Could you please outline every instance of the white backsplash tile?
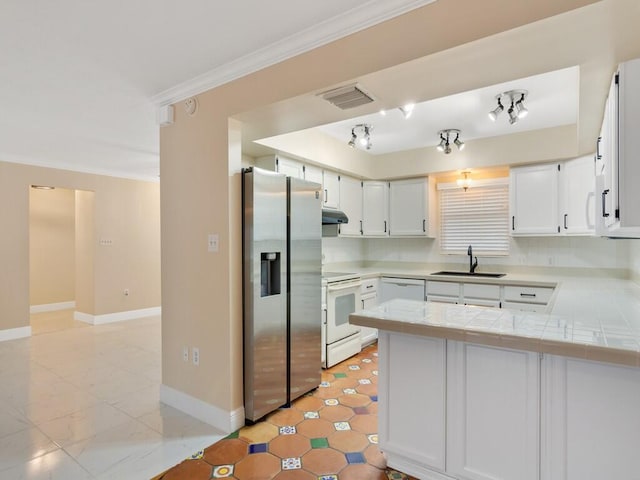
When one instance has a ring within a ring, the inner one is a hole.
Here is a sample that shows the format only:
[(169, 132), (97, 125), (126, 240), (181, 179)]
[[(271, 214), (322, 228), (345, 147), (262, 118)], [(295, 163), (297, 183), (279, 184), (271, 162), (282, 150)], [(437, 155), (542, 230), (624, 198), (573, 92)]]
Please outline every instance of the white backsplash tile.
[[(479, 264), (492, 265), (545, 267), (620, 268), (624, 269), (631, 268), (640, 276), (640, 240), (612, 240), (593, 237), (523, 237), (510, 239), (510, 255), (499, 257), (480, 257)], [(322, 243), (325, 264), (345, 262), (407, 262), (467, 265), (468, 259), (467, 255), (441, 255), (439, 249), (438, 239), (407, 238), (357, 239), (336, 237), (338, 238), (323, 238)]]

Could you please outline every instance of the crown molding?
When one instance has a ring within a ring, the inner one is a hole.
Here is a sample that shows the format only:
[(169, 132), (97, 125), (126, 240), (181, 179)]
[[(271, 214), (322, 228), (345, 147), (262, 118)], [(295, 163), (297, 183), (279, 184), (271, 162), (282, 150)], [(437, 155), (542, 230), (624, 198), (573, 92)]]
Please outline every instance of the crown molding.
[(438, 0), (369, 0), (362, 5), (321, 22), (315, 25), (213, 69), (190, 80), (186, 81), (153, 96), (151, 100), (156, 106), (160, 107), (175, 103), (296, 56), (372, 26), (431, 3)]

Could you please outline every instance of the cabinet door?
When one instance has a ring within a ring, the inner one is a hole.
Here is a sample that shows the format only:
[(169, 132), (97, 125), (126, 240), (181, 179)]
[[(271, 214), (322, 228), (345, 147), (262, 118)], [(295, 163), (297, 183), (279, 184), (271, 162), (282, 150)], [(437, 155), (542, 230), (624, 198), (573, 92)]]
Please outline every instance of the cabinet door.
[(429, 187), (427, 178), (416, 178), (407, 180), (395, 181), (390, 182), (389, 189), (389, 232), (391, 236), (427, 236), (429, 223), (432, 219), (428, 218), (428, 189)]
[(363, 182), (363, 236), (388, 236), (388, 202), (389, 188), (387, 182)]
[(386, 453), (388, 465), (421, 478), (432, 478), (426, 468), (422, 471), (413, 470), (407, 467), (406, 459), (411, 459), (411, 465), (421, 464), (442, 471), (445, 467), (445, 341), (441, 339), (398, 334), (381, 331), (379, 342), (379, 381), (378, 385), (379, 411), (379, 435), (380, 449)]
[(347, 224), (341, 224), (339, 227), (340, 236), (362, 236), (362, 212), (363, 204), (362, 181), (349, 177), (341, 176), (339, 184), (340, 208), (347, 216), (349, 220)]
[(542, 478), (557, 480), (612, 479), (638, 479), (638, 451), (637, 446), (640, 442), (640, 414), (638, 408), (640, 401), (640, 369), (636, 368), (549, 355), (543, 357), (544, 378), (542, 397)]
[(586, 156), (565, 162), (563, 166), (561, 188), (563, 203), (562, 229), (565, 234), (592, 234), (595, 230), (595, 187), (594, 160), (592, 156)]
[[(364, 346), (373, 343), (378, 337), (378, 330), (374, 328), (361, 326), (360, 331), (361, 345)], [(374, 293), (361, 296), (361, 303), (362, 309), (368, 309), (373, 307), (377, 305), (377, 296), (375, 292)]]
[(550, 235), (559, 233), (558, 210), (559, 164), (544, 164), (532, 166), (512, 168), (510, 172), (510, 197), (511, 231), (512, 235)]
[(504, 479), (535, 480), (539, 478), (539, 357), (537, 353), (515, 350), (510, 350), (460, 342), (448, 341), (447, 349), (447, 473), (467, 480), (493, 480)]
[(321, 168), (308, 165), (304, 165), (305, 180), (314, 182), (323, 185), (323, 173)]
[(601, 213), (604, 218), (604, 224), (607, 229), (613, 226), (617, 221), (615, 213), (617, 206), (617, 176), (618, 160), (617, 139), (618, 120), (617, 116), (618, 106), (618, 87), (614, 76), (614, 78), (611, 83), (606, 105), (605, 114), (602, 129), (602, 155), (604, 182), (604, 189), (600, 192), (602, 203), (602, 211)]
[(304, 179), (304, 167), (302, 163), (284, 157), (278, 156), (276, 159), (276, 171), (295, 178)]
[(323, 206), (326, 208), (330, 208), (337, 209), (339, 205), (339, 174), (325, 170), (323, 172), (323, 185), (325, 197)]

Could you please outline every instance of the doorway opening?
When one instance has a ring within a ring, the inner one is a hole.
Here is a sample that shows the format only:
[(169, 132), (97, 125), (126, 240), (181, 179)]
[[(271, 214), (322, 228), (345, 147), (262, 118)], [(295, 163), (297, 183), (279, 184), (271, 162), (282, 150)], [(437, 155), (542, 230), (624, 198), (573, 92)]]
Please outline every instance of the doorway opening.
[(33, 336), (73, 328), (88, 327), (86, 323), (75, 320), (74, 315), (78, 303), (86, 293), (86, 283), (90, 278), (93, 261), (93, 250), (90, 246), (93, 220), (93, 192), (48, 186), (32, 185), (29, 190), (29, 262), (30, 322)]

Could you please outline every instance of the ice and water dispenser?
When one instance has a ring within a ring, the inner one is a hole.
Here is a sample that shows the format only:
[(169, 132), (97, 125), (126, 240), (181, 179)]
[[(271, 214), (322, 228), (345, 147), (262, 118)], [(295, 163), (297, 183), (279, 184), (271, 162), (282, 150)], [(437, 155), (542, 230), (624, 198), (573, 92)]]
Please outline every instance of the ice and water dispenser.
[(281, 294), (281, 256), (280, 252), (261, 252), (261, 297), (276, 295)]

